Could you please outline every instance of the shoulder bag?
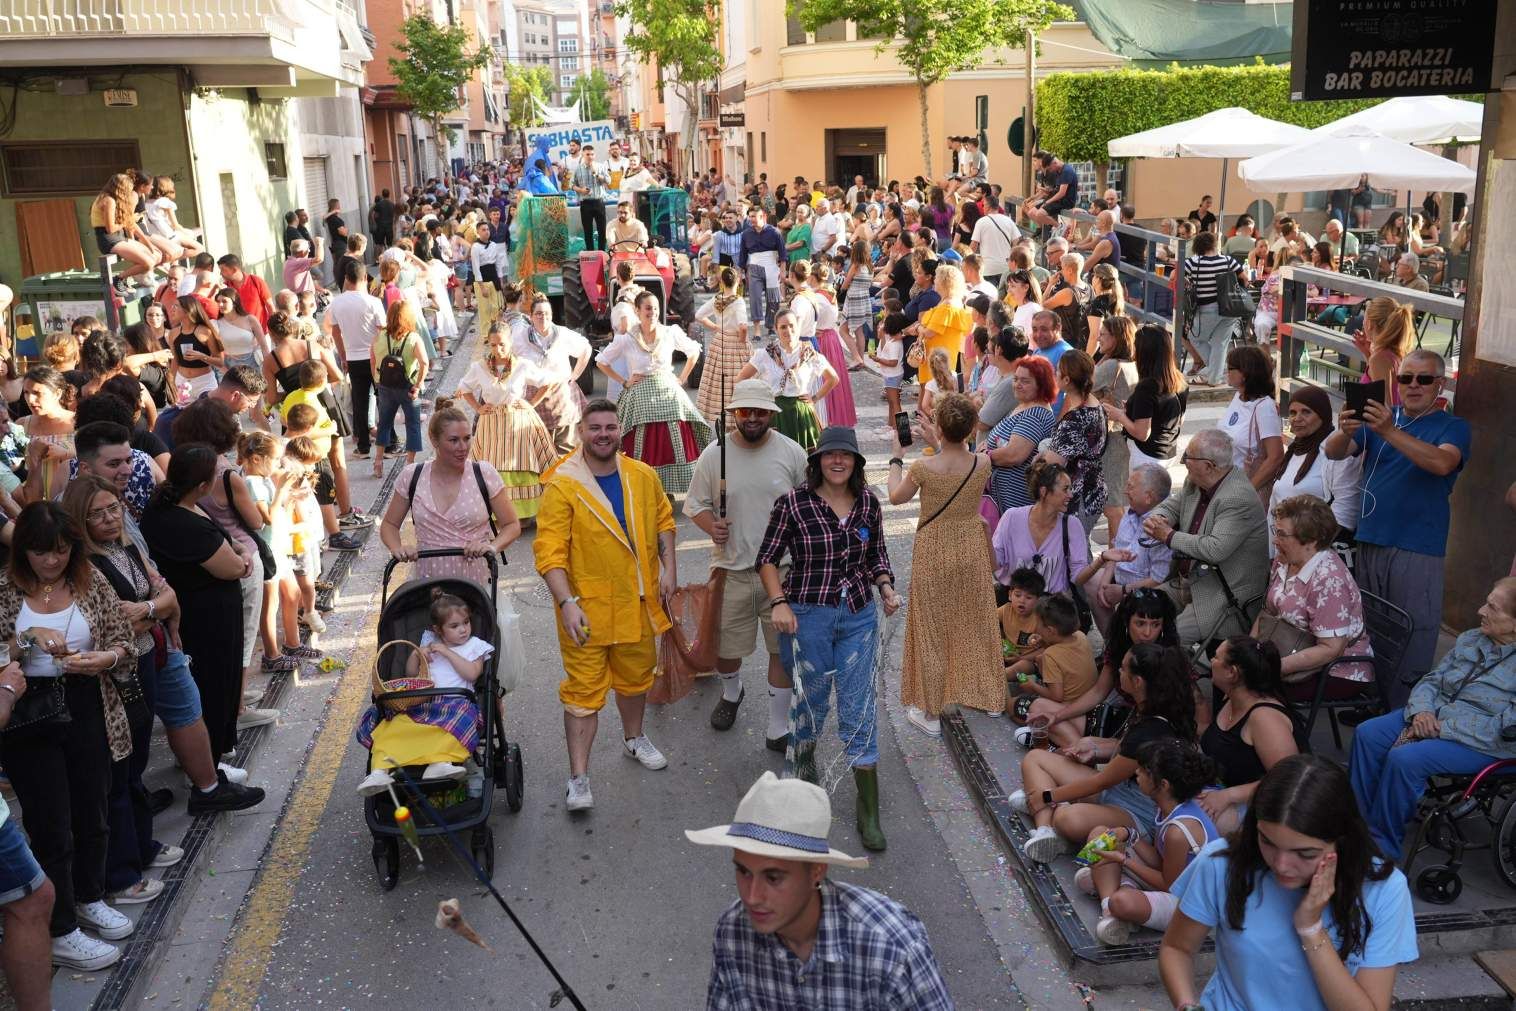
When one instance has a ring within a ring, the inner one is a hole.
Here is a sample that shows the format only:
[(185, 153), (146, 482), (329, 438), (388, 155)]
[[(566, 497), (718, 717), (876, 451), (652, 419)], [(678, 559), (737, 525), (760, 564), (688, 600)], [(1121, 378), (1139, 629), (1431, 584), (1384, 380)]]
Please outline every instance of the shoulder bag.
[(1234, 271), (1228, 268), (1219, 275), (1218, 282), (1217, 309), (1220, 316), (1230, 318), (1252, 318), (1256, 310), (1252, 297), (1240, 284)]
[(1071, 568), (1068, 524), (1075, 518), (1065, 513), (1061, 522), (1063, 558), (1068, 589), (1075, 606), (1081, 631), (1088, 633), (1093, 626), (1093, 615), (1092, 610), (1082, 590), (1076, 583)]
[(236, 519), (239, 527), (249, 535), (257, 550), (263, 569), (265, 579), (272, 579), (277, 569), (277, 560), (272, 547), (257, 532), (253, 531), (237, 509), (233, 500), (231, 478), (233, 472), (230, 469), (223, 471), (223, 484), (228, 503), (229, 510)]
[[(1316, 638), (1312, 633), (1293, 624), (1266, 608), (1258, 616), (1258, 640), (1271, 642), (1277, 649), (1282, 659), (1316, 645)], [(1308, 680), (1318, 674), (1318, 668), (1286, 674), (1282, 678), (1287, 684)]]
[(917, 533), (924, 529), (947, 509), (967, 485), (971, 479), (978, 471), (978, 457), (974, 456), (972, 460), (972, 466), (952, 495), (930, 516), (918, 524)]

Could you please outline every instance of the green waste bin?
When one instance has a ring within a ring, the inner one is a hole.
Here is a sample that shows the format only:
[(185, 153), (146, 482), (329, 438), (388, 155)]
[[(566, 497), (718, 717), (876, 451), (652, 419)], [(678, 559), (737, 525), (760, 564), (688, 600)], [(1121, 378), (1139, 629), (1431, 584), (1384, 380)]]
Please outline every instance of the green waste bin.
[[(40, 356), (41, 344), (49, 332), (68, 331), (76, 318), (93, 315), (109, 328), (107, 301), (109, 297), (99, 272), (79, 270), (31, 276), (23, 279), (20, 288), (20, 299), (30, 306), (35, 348), (28, 351), (26, 342), (18, 342), (18, 354), (34, 358)], [(143, 300), (133, 299), (120, 309), (120, 328), (141, 321)]]

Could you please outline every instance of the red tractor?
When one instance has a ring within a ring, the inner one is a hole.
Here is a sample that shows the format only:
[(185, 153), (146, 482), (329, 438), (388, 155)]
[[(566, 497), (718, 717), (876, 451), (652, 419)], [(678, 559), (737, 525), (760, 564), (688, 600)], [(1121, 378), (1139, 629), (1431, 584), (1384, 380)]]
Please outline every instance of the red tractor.
[(681, 264), (677, 255), (662, 247), (648, 248), (639, 242), (628, 240), (616, 244), (610, 251), (584, 251), (563, 266), (564, 320), (567, 326), (589, 336), (603, 336), (611, 333), (610, 313), (623, 282), (617, 279), (619, 263), (630, 263), (633, 283), (651, 292), (659, 299), (659, 322), (679, 324), (688, 331), (693, 323), (694, 307), (693, 286), (687, 259)]

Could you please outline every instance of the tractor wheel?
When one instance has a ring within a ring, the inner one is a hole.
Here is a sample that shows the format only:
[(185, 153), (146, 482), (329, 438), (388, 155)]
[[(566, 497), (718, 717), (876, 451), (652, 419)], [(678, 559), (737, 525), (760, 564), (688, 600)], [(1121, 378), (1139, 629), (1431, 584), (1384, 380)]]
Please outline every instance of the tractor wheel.
[[(676, 274), (667, 308), (668, 323), (680, 325), (691, 338), (700, 339), (695, 327), (695, 304), (693, 280), (689, 273)], [(688, 385), (692, 388), (698, 388), (707, 356), (703, 353), (690, 376)]]
[(562, 273), (564, 304), (564, 326), (581, 333), (586, 333), (593, 321), (593, 311), (584, 287), (579, 258), (573, 257), (563, 263)]

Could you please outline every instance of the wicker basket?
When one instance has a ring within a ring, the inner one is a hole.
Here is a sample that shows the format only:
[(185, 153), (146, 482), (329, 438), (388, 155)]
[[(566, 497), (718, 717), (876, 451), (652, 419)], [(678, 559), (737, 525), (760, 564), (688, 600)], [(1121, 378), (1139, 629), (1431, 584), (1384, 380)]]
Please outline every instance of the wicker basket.
[[(435, 687), (430, 677), (429, 665), (425, 651), (415, 644), (401, 638), (384, 643), (376, 653), (371, 674), (374, 695)], [(417, 652), (422, 678), (401, 678), (385, 681), (380, 677), (381, 661), (385, 651), (397, 646), (405, 647)], [(402, 713), (417, 705), (427, 701), (426, 697), (407, 697), (387, 700), (377, 704), (393, 714)]]

